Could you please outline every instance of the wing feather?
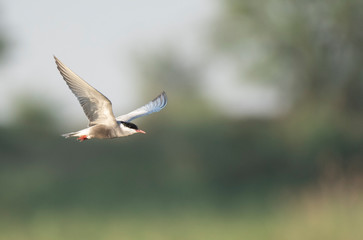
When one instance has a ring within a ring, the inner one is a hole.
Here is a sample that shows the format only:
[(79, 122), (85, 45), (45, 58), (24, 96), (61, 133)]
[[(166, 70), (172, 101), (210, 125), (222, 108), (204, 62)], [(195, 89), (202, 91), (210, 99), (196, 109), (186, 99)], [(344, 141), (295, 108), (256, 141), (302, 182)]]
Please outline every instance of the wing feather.
[(148, 103), (141, 107), (127, 114), (120, 116), (115, 119), (118, 121), (122, 121), (129, 122), (133, 120), (134, 119), (156, 112), (158, 112), (164, 108), (167, 104), (167, 97), (165, 91), (164, 91), (154, 99)]
[(86, 82), (73, 72), (58, 59), (54, 56), (57, 67), (60, 73), (70, 89), (74, 93), (83, 109), (85, 114), (89, 120), (89, 126), (101, 123), (106, 124), (110, 124), (115, 123), (115, 119), (114, 115), (112, 111), (112, 105), (110, 100)]

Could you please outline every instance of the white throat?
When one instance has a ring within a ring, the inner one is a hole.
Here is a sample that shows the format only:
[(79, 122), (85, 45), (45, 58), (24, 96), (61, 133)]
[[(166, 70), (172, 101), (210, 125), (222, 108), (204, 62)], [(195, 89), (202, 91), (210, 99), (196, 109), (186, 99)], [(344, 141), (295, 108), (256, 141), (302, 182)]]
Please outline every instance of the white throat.
[(122, 135), (125, 136), (133, 135), (133, 134), (137, 133), (136, 130), (125, 126), (121, 123), (119, 123), (119, 124), (121, 131)]

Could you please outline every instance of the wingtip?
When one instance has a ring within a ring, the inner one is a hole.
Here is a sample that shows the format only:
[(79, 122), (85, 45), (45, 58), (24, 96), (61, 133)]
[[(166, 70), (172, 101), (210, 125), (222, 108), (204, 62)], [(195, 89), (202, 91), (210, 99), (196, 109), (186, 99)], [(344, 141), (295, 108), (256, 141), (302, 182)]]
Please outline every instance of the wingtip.
[(65, 67), (63, 63), (54, 55), (53, 56), (55, 60), (55, 62), (59, 71), (61, 71), (61, 69)]
[(53, 56), (53, 57), (57, 65), (59, 62), (60, 62), (58, 58), (54, 55)]
[(162, 95), (167, 101), (167, 96), (165, 91), (163, 90), (161, 94), (159, 95)]
[(161, 98), (161, 95), (163, 99), (162, 100), (162, 104), (161, 108), (164, 108), (167, 104), (168, 99), (165, 91), (163, 90), (161, 94), (159, 95)]

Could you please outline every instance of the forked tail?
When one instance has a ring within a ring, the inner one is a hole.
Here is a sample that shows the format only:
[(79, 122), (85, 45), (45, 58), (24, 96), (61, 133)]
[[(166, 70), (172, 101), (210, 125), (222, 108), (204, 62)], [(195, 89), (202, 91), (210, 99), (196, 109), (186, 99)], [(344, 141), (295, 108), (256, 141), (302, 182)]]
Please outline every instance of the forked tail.
[(78, 135), (77, 136), (78, 132), (72, 132), (70, 133), (62, 134), (61, 136), (65, 137), (66, 138), (73, 137), (77, 137)]

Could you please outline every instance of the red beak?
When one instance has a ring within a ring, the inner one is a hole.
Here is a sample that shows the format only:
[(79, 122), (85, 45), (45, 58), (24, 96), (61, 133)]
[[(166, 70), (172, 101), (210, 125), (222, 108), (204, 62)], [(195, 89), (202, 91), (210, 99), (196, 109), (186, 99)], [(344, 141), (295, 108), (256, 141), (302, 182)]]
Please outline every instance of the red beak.
[(136, 132), (146, 134), (146, 132), (142, 130), (138, 129), (137, 131), (136, 129)]

